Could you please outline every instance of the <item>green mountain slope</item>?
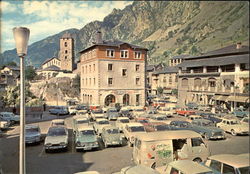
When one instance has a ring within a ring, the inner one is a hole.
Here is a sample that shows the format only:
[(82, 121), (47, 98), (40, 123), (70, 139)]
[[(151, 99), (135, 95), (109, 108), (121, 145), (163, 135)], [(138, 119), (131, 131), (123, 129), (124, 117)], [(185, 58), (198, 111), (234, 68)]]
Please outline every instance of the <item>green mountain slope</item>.
[[(249, 2), (223, 1), (218, 2), (214, 1), (189, 1), (136, 1), (121, 10), (114, 9), (112, 13), (106, 16), (103, 21), (95, 21), (85, 25), (81, 30), (71, 29), (60, 33), (30, 45), (29, 49), (29, 53), (27, 61), (31, 64), (38, 66), (47, 58), (57, 55), (59, 47), (59, 39), (62, 34), (66, 32), (72, 33), (76, 43), (76, 57), (79, 58), (78, 52), (93, 42), (94, 34), (98, 29), (102, 31), (104, 39), (118, 39), (147, 47), (150, 50), (148, 62), (152, 64), (160, 62), (166, 62), (170, 57), (181, 54), (190, 54), (194, 55), (211, 50), (226, 46), (240, 41), (248, 45), (249, 35)], [(15, 50), (10, 50), (3, 53), (4, 61), (9, 60), (18, 60), (15, 54)]]

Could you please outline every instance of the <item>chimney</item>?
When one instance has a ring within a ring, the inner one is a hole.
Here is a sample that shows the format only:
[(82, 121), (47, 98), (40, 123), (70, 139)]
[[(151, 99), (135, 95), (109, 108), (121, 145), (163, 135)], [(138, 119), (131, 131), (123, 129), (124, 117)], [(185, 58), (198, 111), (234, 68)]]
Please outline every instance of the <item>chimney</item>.
[(96, 36), (96, 44), (98, 44), (103, 43), (102, 39), (102, 35), (101, 31), (97, 31)]
[(241, 49), (242, 47), (241, 42), (238, 42), (236, 45), (236, 49)]

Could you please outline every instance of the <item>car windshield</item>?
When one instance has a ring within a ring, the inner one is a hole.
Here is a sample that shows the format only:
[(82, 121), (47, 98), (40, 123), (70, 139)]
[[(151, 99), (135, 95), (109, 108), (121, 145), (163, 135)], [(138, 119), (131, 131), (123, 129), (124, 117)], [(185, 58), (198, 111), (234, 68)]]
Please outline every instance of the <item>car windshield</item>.
[(50, 129), (48, 133), (48, 136), (62, 136), (66, 135), (66, 133), (65, 129), (61, 129), (57, 128), (55, 129)]
[(78, 119), (77, 124), (83, 124), (88, 123), (88, 120), (79, 120)]
[(84, 130), (80, 132), (82, 133), (80, 134), (85, 135), (95, 135), (94, 131), (92, 130)]
[(16, 116), (12, 113), (7, 113), (3, 114), (5, 117), (11, 117)]
[(141, 109), (135, 109), (135, 111), (139, 112), (143, 112), (145, 110)]
[(170, 130), (170, 127), (167, 125), (157, 125), (156, 128), (157, 132), (158, 131)]
[(99, 121), (98, 124), (109, 124), (109, 122), (107, 121)]
[(167, 120), (167, 118), (165, 117), (155, 117), (155, 120)]
[(39, 129), (37, 128), (29, 128), (25, 130), (27, 134), (28, 133), (35, 133), (39, 132)]
[(64, 122), (53, 122), (53, 125), (60, 125), (58, 126), (63, 125), (64, 125)]
[(109, 134), (118, 134), (119, 132), (119, 130), (117, 129), (108, 129), (107, 132)]
[(102, 114), (104, 112), (101, 110), (93, 110), (92, 112), (95, 114)]
[(149, 123), (149, 121), (147, 120), (138, 120), (139, 123)]
[(124, 110), (122, 111), (121, 112), (121, 113), (126, 114), (130, 113), (129, 112), (129, 110)]
[(120, 122), (123, 123), (129, 123), (129, 120), (127, 119), (121, 119)]
[(134, 127), (130, 127), (132, 133), (133, 132), (144, 132), (145, 131), (143, 126), (132, 126)]
[(212, 122), (208, 121), (209, 122), (202, 122), (202, 126), (209, 127), (214, 127), (216, 125)]
[(108, 111), (110, 112), (117, 112), (117, 110), (113, 109), (111, 110)]
[(241, 167), (243, 168), (239, 168), (240, 174), (249, 174), (249, 170), (250, 168), (248, 167)]
[(179, 122), (179, 127), (189, 127), (190, 125), (190, 123), (188, 122), (181, 122), (180, 124)]
[(75, 108), (78, 110), (87, 110), (87, 106), (83, 106), (79, 105)]

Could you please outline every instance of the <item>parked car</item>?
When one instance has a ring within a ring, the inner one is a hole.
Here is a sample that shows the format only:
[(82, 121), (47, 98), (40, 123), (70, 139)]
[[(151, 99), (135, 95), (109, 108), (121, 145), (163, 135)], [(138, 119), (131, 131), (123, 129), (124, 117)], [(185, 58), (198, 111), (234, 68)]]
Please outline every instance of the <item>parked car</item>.
[(144, 107), (140, 106), (136, 106), (131, 109), (133, 109), (132, 114), (134, 118), (135, 118), (142, 114), (146, 114), (145, 113)]
[(134, 139), (136, 135), (142, 133), (146, 133), (146, 131), (143, 125), (144, 124), (138, 123), (127, 123), (123, 131), (124, 133), (124, 135), (127, 140), (130, 147), (133, 146), (134, 142)]
[(150, 122), (154, 121), (153, 122), (157, 121), (158, 122), (163, 122), (167, 124), (169, 124), (170, 120), (169, 121), (166, 115), (159, 114), (155, 114), (154, 116), (153, 114), (149, 120)]
[[(144, 126), (149, 124), (149, 119), (145, 117), (137, 117), (136, 119), (135, 117), (135, 122), (136, 122), (140, 123)], [(144, 116), (144, 115), (143, 114), (143, 116)]]
[(129, 109), (124, 110), (126, 109), (121, 109), (119, 112), (119, 116), (122, 117), (126, 117), (130, 119), (132, 119), (133, 118), (131, 113)]
[(49, 113), (55, 115), (65, 115), (69, 114), (68, 108), (64, 106), (56, 106), (55, 108), (49, 109)]
[(86, 117), (78, 116), (74, 116), (73, 119), (73, 132), (75, 132), (78, 128), (88, 126), (89, 124), (89, 119)]
[(135, 141), (133, 150), (132, 154), (133, 160), (135, 164), (141, 164), (153, 168), (157, 167), (164, 166), (169, 163), (176, 160), (182, 160), (184, 159), (199, 162), (205, 161), (210, 154), (209, 148), (202, 138), (201, 135), (193, 131), (187, 130), (173, 130), (169, 131), (149, 132), (145, 134), (139, 134), (135, 136)]
[(250, 174), (249, 153), (246, 154), (235, 155), (231, 154), (221, 154), (210, 156), (204, 164), (214, 170), (215, 173), (223, 173), (244, 174)]
[(216, 117), (216, 115), (210, 112), (206, 112), (198, 114), (203, 118), (211, 121), (215, 123), (218, 123), (222, 121), (222, 119), (218, 117)]
[(76, 108), (76, 110), (80, 111), (81, 110), (89, 111), (88, 110), (89, 108), (85, 105), (79, 104), (81, 105), (77, 105)]
[(192, 109), (197, 110), (198, 109), (198, 105), (199, 104), (192, 102), (189, 103), (185, 105), (189, 108), (187, 109)]
[(118, 117), (115, 123), (116, 127), (118, 127), (121, 133), (123, 130), (125, 125), (130, 122), (129, 118), (125, 117)]
[(118, 145), (122, 146), (123, 145), (123, 141), (124, 137), (120, 132), (118, 127), (112, 126), (107, 126), (103, 127), (101, 135), (102, 139), (104, 143), (105, 148), (107, 148), (109, 146)]
[(183, 129), (184, 130), (188, 130), (185, 128), (190, 128), (191, 127), (191, 123), (186, 121), (173, 120), (173, 122), (172, 120), (169, 124), (174, 128)]
[(169, 125), (163, 122), (151, 122), (146, 126), (144, 126), (147, 133), (148, 132), (161, 131), (172, 130), (172, 127)]
[(226, 116), (221, 120), (223, 121), (219, 123), (218, 122), (217, 127), (222, 129), (226, 132), (228, 132), (232, 134), (233, 136), (240, 135), (249, 135), (249, 125), (243, 124), (241, 124), (239, 120), (237, 118), (233, 117), (226, 117)]
[(1, 117), (0, 118), (0, 130), (5, 130), (9, 128), (10, 124), (10, 123), (11, 122), (7, 121)]
[(179, 174), (177, 173), (184, 174), (213, 174), (213, 170), (206, 166), (202, 164), (189, 160), (177, 160), (179, 161), (175, 161), (171, 162), (165, 166), (159, 167), (155, 169), (161, 174)]
[(15, 113), (9, 112), (0, 112), (0, 117), (2, 117), (5, 121), (9, 121), (11, 125), (16, 124), (14, 123), (19, 123), (20, 121), (20, 116), (18, 115), (13, 114)]
[(176, 111), (177, 114), (180, 115), (185, 116), (194, 115), (195, 113), (195, 111), (193, 111), (187, 108), (178, 108)]
[(119, 113), (116, 108), (109, 108), (105, 114), (105, 118), (109, 120), (117, 120), (118, 116), (119, 118)]
[(76, 111), (76, 106), (69, 106), (69, 109), (68, 110), (70, 115), (75, 115), (77, 110)]
[(226, 137), (224, 133), (224, 130), (217, 128), (213, 122), (205, 119), (197, 119), (193, 121), (192, 120), (191, 124), (194, 131), (200, 134), (206, 139), (225, 139)]
[(176, 112), (175, 110), (168, 107), (160, 107), (158, 110), (159, 113), (164, 114), (169, 117), (174, 115)]
[(90, 150), (99, 148), (98, 138), (94, 131), (93, 127), (89, 126), (80, 126), (82, 127), (78, 127), (75, 132), (75, 147), (77, 151), (80, 150)]
[(186, 121), (192, 122), (194, 120), (198, 119), (202, 119), (202, 117), (198, 115), (189, 115), (187, 118), (189, 119)]
[(47, 135), (45, 139), (44, 148), (45, 146), (45, 151), (46, 153), (50, 151), (51, 150), (62, 149), (67, 150), (68, 144), (68, 131), (66, 127), (60, 126), (53, 126), (49, 128)]
[(65, 122), (64, 119), (55, 119), (51, 121), (51, 126), (65, 126)]
[(207, 105), (198, 105), (198, 110), (201, 111), (207, 112), (211, 112), (211, 107), (210, 107)]
[(100, 109), (96, 109), (91, 111), (91, 116), (90, 116), (95, 122), (95, 120), (100, 118), (104, 118), (104, 114), (102, 110)]
[(120, 172), (116, 172), (112, 174), (160, 174), (159, 172), (149, 167), (148, 167), (141, 165), (138, 165), (134, 166), (130, 166), (122, 168)]
[(94, 129), (97, 135), (101, 135), (101, 130), (102, 132), (103, 127), (108, 126), (110, 125), (109, 121), (106, 119), (97, 119), (93, 126)]
[(77, 116), (85, 116), (89, 117), (88, 111), (86, 110), (77, 110), (76, 113)]
[(40, 143), (41, 139), (42, 141), (41, 136), (41, 131), (39, 126), (37, 125), (25, 125), (25, 143), (28, 144), (36, 143)]
[(241, 118), (249, 116), (249, 109), (238, 108), (234, 110), (232, 114), (233, 114), (237, 117), (240, 117)]

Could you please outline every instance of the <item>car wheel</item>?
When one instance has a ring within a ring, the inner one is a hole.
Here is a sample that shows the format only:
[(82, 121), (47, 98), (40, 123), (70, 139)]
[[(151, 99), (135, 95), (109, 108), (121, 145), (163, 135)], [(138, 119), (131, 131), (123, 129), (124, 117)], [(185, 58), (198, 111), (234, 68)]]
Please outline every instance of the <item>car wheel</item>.
[(235, 136), (238, 134), (236, 133), (235, 130), (232, 129), (231, 132), (232, 135)]
[(203, 162), (202, 161), (200, 158), (196, 158), (192, 161), (199, 163)]
[(49, 149), (45, 149), (45, 153), (49, 153)]

